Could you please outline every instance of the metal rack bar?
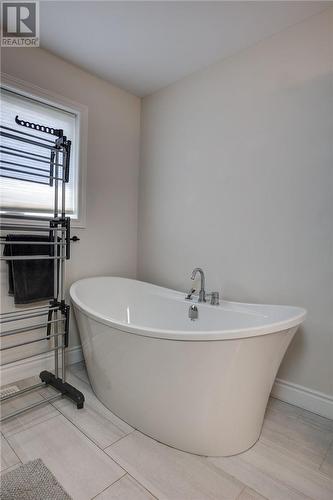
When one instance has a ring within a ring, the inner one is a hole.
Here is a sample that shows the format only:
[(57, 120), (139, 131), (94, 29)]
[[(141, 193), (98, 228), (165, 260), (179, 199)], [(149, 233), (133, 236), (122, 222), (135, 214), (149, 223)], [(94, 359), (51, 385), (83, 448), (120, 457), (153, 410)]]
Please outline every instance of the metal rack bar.
[[(37, 245), (44, 245), (53, 246), (54, 243), (52, 241), (48, 242), (30, 241), (9, 241), (5, 240), (7, 241), (0, 241), (0, 244), (5, 245), (28, 245), (26, 244), (32, 245), (36, 244)], [(56, 242), (57, 245), (61, 245), (66, 246), (66, 243), (64, 243), (60, 241), (61, 242)], [(1, 237), (0, 235), (0, 239), (6, 237)]]
[[(19, 319), (14, 317), (6, 318), (3, 320), (1, 320), (1, 323), (5, 323), (18, 321), (20, 319), (30, 319), (48, 314), (48, 310), (44, 311), (46, 312), (43, 312), (35, 314), (28, 314), (24, 317), (22, 316), (21, 315)], [(56, 309), (58, 309), (57, 307)]]
[[(65, 300), (64, 290), (65, 286), (65, 273), (66, 253), (63, 245), (56, 249), (60, 251), (60, 255), (62, 258), (60, 262), (60, 274), (59, 299), (62, 304)], [(63, 220), (65, 220), (65, 191), (66, 181), (64, 177), (61, 186), (61, 215)], [(62, 379), (65, 384), (66, 381), (66, 374), (65, 351), (65, 347), (62, 347), (61, 352), (61, 357), (62, 375)], [(65, 244), (66, 238), (68, 235), (67, 230), (65, 234), (64, 231), (61, 235), (61, 242)], [(58, 324), (53, 327), (58, 329)], [(66, 338), (64, 338), (64, 344), (66, 344)], [(65, 152), (65, 153), (67, 157), (67, 152)]]
[(56, 306), (50, 307), (46, 305), (42, 305), (44, 306), (38, 306), (30, 308), (26, 308), (23, 310), (11, 311), (0, 313), (0, 322), (2, 317), (5, 317), (15, 315), (22, 315), (23, 313), (24, 317), (28, 311), (28, 315), (31, 312), (42, 312), (43, 314), (47, 314), (49, 310), (53, 310), (59, 307), (60, 306)]
[[(34, 167), (30, 165), (26, 165), (14, 162), (8, 161), (9, 160), (4, 160), (0, 158), (0, 162), (10, 165), (26, 168), (30, 168), (30, 169), (43, 172), (47, 172), (48, 170), (45, 168), (38, 167)], [(21, 172), (20, 170), (16, 170), (16, 171)], [(2, 168), (4, 168), (3, 166)]]
[(38, 384), (33, 385), (19, 390), (14, 393), (10, 394), (6, 396), (2, 396), (0, 400), (2, 402), (7, 401), (5, 400), (11, 399), (15, 397), (17, 397), (23, 394), (41, 387), (45, 387), (46, 386), (42, 383), (38, 383)]
[[(65, 349), (68, 345), (69, 317), (69, 307), (65, 302), (65, 261), (70, 257), (70, 220), (65, 213), (65, 188), (69, 178), (69, 166), (71, 143), (63, 134), (62, 130), (22, 120), (17, 116), (14, 121), (19, 125), (35, 131), (47, 133), (57, 137), (53, 141), (38, 135), (5, 126), (0, 126), (0, 136), (9, 140), (0, 146), (0, 176), (49, 186), (53, 191), (53, 217), (6, 213), (2, 214), (2, 219), (9, 219), (13, 222), (0, 223), (0, 231), (34, 232), (49, 235), (48, 241), (39, 242), (37, 237), (31, 241), (25, 241), (23, 236), (15, 241), (8, 241), (6, 236), (0, 234), (0, 245), (48, 245), (51, 255), (11, 255), (1, 256), (0, 260), (11, 261), (44, 260), (54, 260), (53, 273), (54, 284), (53, 297), (50, 303), (0, 314), (0, 323), (9, 324), (47, 316), (47, 321), (41, 319), (34, 324), (25, 324), (4, 330), (0, 337), (7, 338), (46, 328), (46, 334), (41, 333), (42, 337), (29, 339), (29, 335), (15, 340), (17, 343), (0, 348), (0, 352), (7, 351), (44, 341), (52, 341), (46, 350), (4, 362), (2, 366), (54, 352), (54, 374), (44, 370), (40, 374), (41, 383), (20, 390), (3, 398), (2, 401), (6, 401), (47, 384), (53, 386), (60, 394), (28, 406), (5, 416), (1, 421), (57, 398), (61, 395), (65, 395), (74, 401), (79, 409), (83, 407), (84, 396), (66, 381), (66, 368)], [(59, 353), (61, 353), (61, 378), (59, 378)], [(29, 222), (28, 225), (20, 224), (20, 220)], [(33, 146), (31, 152), (27, 146)], [(32, 223), (37, 221), (45, 224)]]
[(57, 227), (48, 227), (39, 225), (33, 226), (35, 225), (17, 225), (2, 223), (0, 223), (0, 230), (4, 230), (23, 231), (44, 231), (48, 232), (53, 231), (65, 232), (67, 228)]
[(11, 179), (16, 180), (21, 180), (25, 182), (27, 182), (44, 185), (50, 185), (50, 183), (48, 182), (41, 181), (29, 179), (19, 179), (19, 178), (12, 175), (6, 175), (8, 174), (1, 173), (0, 176), (3, 178)]
[[(10, 167), (7, 167), (0, 165), (0, 171), (2, 170), (19, 173), (23, 175), (28, 175), (36, 177), (49, 179), (56, 180), (62, 180), (62, 178), (58, 178), (51, 175), (47, 175), (30, 172), (25, 172), (21, 170)], [(19, 178), (15, 177), (10, 177), (17, 180), (33, 182), (38, 182), (32, 179)], [(8, 178), (9, 176), (0, 174), (1, 176), (6, 177)], [(4, 163), (1, 159), (0, 161)], [(30, 167), (25, 167), (28, 168)]]
[(28, 255), (26, 256), (2, 256), (1, 255), (0, 260), (8, 261), (12, 261), (25, 260), (23, 261), (30, 260), (60, 260), (66, 257), (56, 256), (37, 255), (35, 256)]
[[(36, 146), (48, 149), (48, 150), (52, 150), (54, 147), (54, 145), (45, 144), (23, 137), (19, 137), (14, 135), (0, 130), (0, 136), (7, 137), (5, 138), (16, 140)], [(47, 141), (50, 142), (53, 144), (52, 141)]]
[[(45, 217), (47, 216), (42, 216), (26, 215), (19, 213), (15, 214), (11, 213), (0, 213), (1, 218), (12, 219), (18, 219), (30, 221), (41, 221), (49, 223), (50, 222), (50, 218)], [(56, 222), (58, 220), (56, 219), (51, 219)]]
[[(25, 407), (24, 410), (18, 410), (9, 414), (4, 417), (1, 418), (1, 422), (11, 418), (18, 415), (24, 411), (26, 411), (39, 406), (45, 404), (61, 397), (62, 395), (63, 394), (58, 394), (49, 398), (45, 398), (44, 400), (31, 404)], [(43, 384), (44, 386), (46, 385), (44, 384)]]
[(36, 343), (42, 341), (49, 340), (53, 337), (56, 341), (56, 337), (58, 337), (62, 335), (65, 335), (65, 332), (59, 332), (61, 333), (53, 334), (48, 336), (35, 339), (25, 342), (20, 343), (5, 347), (1, 347), (0, 350), (0, 352), (9, 350), (15, 348), (20, 347), (31, 344)]
[[(30, 152), (9, 147), (9, 146), (0, 145), (0, 154), (4, 154), (31, 160), (35, 162), (38, 162), (50, 165), (51, 161), (51, 159), (46, 156)], [(59, 163), (58, 166), (64, 168), (63, 164)], [(22, 153), (20, 154), (17, 153)]]
[(54, 141), (47, 139), (46, 138), (42, 136), (38, 136), (25, 132), (22, 131), (17, 128), (12, 128), (2, 125), (1, 124), (0, 128), (3, 129), (11, 131), (22, 135), (31, 137), (39, 139), (49, 143), (54, 144)]
[[(0, 241), (0, 244), (4, 245), (9, 244), (7, 245), (16, 244), (26, 244), (28, 243), (32, 245), (34, 244), (43, 245), (53, 245), (53, 242), (32, 241), (26, 242), (28, 241), (10, 241), (6, 240), (6, 236), (0, 236)], [(76, 236), (72, 236), (74, 237), (70, 238), (69, 235), (66, 235), (67, 240), (65, 243), (59, 242), (57, 242), (57, 245), (62, 246), (68, 246), (68, 245), (67, 241), (71, 241), (75, 242), (80, 240), (81, 239)], [(1, 240), (5, 240), (3, 241), (1, 241)]]
[[(58, 301), (59, 297), (59, 290), (61, 286), (58, 282), (58, 267), (54, 265), (54, 296)], [(54, 216), (58, 218), (58, 213), (59, 195), (58, 191), (59, 189), (58, 182), (56, 182), (54, 188)], [(59, 362), (58, 349), (54, 353), (55, 377), (58, 378), (59, 376)], [(56, 150), (52, 158), (55, 164), (53, 165), (55, 176), (58, 177), (58, 169), (57, 165), (59, 152)], [(54, 256), (58, 256), (58, 247), (55, 243), (54, 248)], [(57, 334), (58, 332), (58, 325), (57, 321), (53, 328), (54, 333)], [(52, 313), (56, 320), (58, 317), (58, 311), (56, 310)], [(58, 347), (58, 338), (56, 337), (54, 341), (55, 347)], [(56, 238), (54, 238), (54, 243), (56, 242)]]
[(46, 351), (39, 352), (34, 354), (30, 354), (29, 356), (22, 357), (18, 359), (17, 359), (2, 363), (1, 366), (5, 366), (13, 363), (22, 361), (26, 359), (30, 359), (30, 358), (38, 356), (52, 352), (55, 350), (59, 350), (60, 349), (59, 345), (58, 347), (46, 350)]
[(65, 321), (65, 318), (58, 318), (60, 319), (47, 321), (47, 322), (29, 326), (30, 327), (24, 327), (10, 330), (3, 332), (0, 333), (0, 338), (15, 335), (21, 333), (32, 331), (39, 329), (46, 328), (49, 324), (53, 324), (56, 322)]
[[(0, 144), (0, 153), (2, 149), (4, 149), (16, 152), (14, 153), (15, 157), (20, 155), (16, 153), (21, 153), (25, 155), (29, 155), (31, 158), (29, 159), (34, 159), (34, 161), (44, 161), (36, 158), (46, 159), (48, 163), (50, 162), (50, 158), (47, 156), (38, 154), (33, 152), (15, 148), (6, 145)], [(3, 154), (12, 154), (4, 150)]]

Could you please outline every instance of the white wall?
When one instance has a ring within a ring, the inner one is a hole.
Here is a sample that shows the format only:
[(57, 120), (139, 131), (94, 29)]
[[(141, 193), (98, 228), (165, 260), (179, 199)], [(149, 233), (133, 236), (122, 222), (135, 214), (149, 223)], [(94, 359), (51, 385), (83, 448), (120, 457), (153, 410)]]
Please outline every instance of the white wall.
[(209, 290), (221, 289), (223, 297), (233, 300), (298, 305), (308, 308), (308, 318), (289, 349), (279, 373), (281, 379), (333, 396), (333, 388), (333, 77), (333, 9), (330, 9), (262, 42), (243, 52), (180, 81), (144, 99), (142, 114), (142, 165), (140, 178), (139, 227), (139, 277), (144, 280), (184, 290), (190, 286), (189, 275), (194, 266), (203, 266), (207, 275), (207, 286)]
[[(118, 275), (130, 277), (136, 277), (137, 245), (137, 201), (139, 158), (140, 113), (140, 99), (72, 65), (42, 49), (9, 48), (2, 50), (2, 71), (10, 75), (87, 106), (88, 110), (87, 179), (87, 221), (85, 229), (73, 229), (72, 233), (78, 235), (81, 239), (79, 243), (72, 244), (72, 257), (67, 266), (67, 286), (83, 277), (97, 275)], [(8, 306), (6, 267), (2, 267), (1, 293)], [(72, 317), (70, 345), (74, 346), (80, 343)]]

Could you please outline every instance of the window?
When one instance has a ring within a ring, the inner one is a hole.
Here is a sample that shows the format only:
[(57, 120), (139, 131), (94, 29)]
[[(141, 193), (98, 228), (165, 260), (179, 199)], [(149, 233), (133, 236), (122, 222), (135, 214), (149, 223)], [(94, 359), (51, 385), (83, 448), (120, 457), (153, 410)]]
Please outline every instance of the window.
[[(15, 128), (23, 131), (21, 127), (14, 122), (17, 115), (24, 120), (57, 128), (63, 129), (65, 134), (72, 142), (70, 170), (70, 178), (66, 188), (66, 212), (74, 221), (82, 220), (83, 204), (82, 173), (79, 168), (80, 148), (80, 111), (76, 111), (41, 98), (27, 94), (18, 90), (1, 86), (1, 124), (8, 127)], [(53, 191), (48, 185), (36, 184), (22, 180), (1, 177), (1, 212), (12, 213), (36, 214), (48, 216), (52, 212), (53, 200)], [(47, 135), (40, 132), (34, 131), (34, 135), (41, 135), (50, 139)], [(2, 137), (2, 144), (9, 140)]]

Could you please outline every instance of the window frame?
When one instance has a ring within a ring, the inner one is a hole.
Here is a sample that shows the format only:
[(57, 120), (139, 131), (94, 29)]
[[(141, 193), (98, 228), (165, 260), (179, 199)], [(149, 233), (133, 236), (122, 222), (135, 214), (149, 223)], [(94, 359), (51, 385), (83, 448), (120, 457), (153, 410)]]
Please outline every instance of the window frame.
[[(87, 167), (87, 145), (88, 123), (88, 107), (52, 92), (41, 88), (35, 85), (2, 72), (1, 79), (1, 87), (8, 90), (43, 103), (74, 114), (77, 120), (76, 137), (70, 139), (78, 145), (77, 154), (78, 183), (77, 194), (78, 202), (77, 206), (78, 210), (78, 217), (71, 217), (71, 227), (86, 228), (86, 189)], [(2, 213), (12, 213), (12, 210), (3, 210)], [(45, 215), (46, 219), (50, 217)]]

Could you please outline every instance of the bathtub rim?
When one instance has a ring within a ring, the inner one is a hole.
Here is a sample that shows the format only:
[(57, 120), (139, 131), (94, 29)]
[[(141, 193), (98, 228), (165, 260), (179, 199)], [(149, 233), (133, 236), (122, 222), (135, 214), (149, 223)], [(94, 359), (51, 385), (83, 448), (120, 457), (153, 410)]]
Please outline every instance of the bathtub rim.
[[(69, 294), (74, 307), (78, 308), (82, 314), (100, 323), (120, 331), (145, 337), (149, 337), (164, 340), (193, 341), (211, 341), (234, 340), (254, 337), (272, 334), (290, 330), (291, 328), (298, 327), (305, 319), (307, 312), (304, 308), (292, 306), (276, 305), (271, 306), (281, 308), (291, 308), (300, 313), (291, 318), (263, 325), (246, 328), (241, 328), (229, 330), (219, 330), (197, 331), (193, 332), (178, 330), (165, 330), (148, 327), (141, 327), (137, 325), (129, 325), (123, 322), (117, 321), (95, 311), (84, 304), (76, 295), (76, 289), (80, 283), (101, 278), (115, 278), (139, 283), (159, 288), (171, 293), (179, 296), (181, 292), (138, 280), (114, 276), (95, 276), (78, 280), (70, 286)], [(227, 304), (231, 304), (251, 306), (263, 306), (272, 304), (255, 304), (230, 301), (221, 301)], [(202, 307), (217, 307), (206, 304)]]

